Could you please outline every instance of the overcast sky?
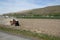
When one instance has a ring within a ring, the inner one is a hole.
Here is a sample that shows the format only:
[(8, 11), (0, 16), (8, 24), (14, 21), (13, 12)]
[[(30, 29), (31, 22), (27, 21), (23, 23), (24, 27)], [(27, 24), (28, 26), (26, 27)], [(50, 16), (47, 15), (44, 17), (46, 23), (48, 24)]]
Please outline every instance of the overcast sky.
[(14, 12), (19, 11), (32, 9), (45, 7), (47, 6), (60, 5), (60, 0), (0, 0), (0, 14), (11, 12)]

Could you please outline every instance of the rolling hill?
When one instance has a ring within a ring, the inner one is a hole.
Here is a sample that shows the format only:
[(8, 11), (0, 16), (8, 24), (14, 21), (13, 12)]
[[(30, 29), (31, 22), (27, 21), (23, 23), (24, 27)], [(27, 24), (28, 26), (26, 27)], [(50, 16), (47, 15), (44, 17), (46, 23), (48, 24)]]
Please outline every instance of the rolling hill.
[(25, 16), (31, 16), (29, 17), (34, 16), (59, 16), (60, 18), (60, 5), (55, 5), (57, 6), (49, 6), (47, 7), (34, 9), (30, 10), (26, 10), (24, 11), (11, 13), (3, 14), (5, 17), (5, 15), (12, 16), (16, 16), (14, 17), (20, 16), (18, 17)]

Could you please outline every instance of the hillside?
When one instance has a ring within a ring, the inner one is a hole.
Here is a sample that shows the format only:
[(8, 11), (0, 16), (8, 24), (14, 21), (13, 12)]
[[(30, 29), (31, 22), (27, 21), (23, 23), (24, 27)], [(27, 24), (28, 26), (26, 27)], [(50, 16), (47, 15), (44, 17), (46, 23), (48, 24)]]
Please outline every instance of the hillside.
[(41, 8), (33, 10), (33, 14), (34, 13), (45, 15), (57, 13), (60, 13), (60, 6), (47, 6), (49, 7)]
[(2, 14), (4, 15), (15, 16), (15, 17), (20, 16), (18, 17), (25, 16), (48, 16), (46, 15), (51, 16), (60, 16), (60, 5), (55, 5), (57, 6), (50, 6), (42, 8), (33, 9), (31, 10), (27, 10), (20, 12), (11, 13), (7, 14)]

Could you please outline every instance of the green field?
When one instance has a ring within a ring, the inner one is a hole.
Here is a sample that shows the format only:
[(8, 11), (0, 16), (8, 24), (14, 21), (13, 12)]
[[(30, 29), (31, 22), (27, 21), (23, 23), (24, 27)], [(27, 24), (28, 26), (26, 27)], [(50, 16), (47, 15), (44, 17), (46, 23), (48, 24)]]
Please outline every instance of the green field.
[(16, 14), (7, 14), (2, 16), (6, 16), (6, 15), (11, 17), (22, 18), (31, 18), (42, 19), (60, 19), (60, 13), (56, 13), (44, 14), (36, 14), (38, 13), (34, 14), (32, 13), (24, 14), (20, 14), (14, 13)]

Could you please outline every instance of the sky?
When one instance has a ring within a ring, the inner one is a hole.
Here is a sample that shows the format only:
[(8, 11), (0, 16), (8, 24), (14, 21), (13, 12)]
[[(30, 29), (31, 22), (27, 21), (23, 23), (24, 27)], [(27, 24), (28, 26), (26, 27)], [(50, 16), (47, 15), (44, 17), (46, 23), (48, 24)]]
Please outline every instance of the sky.
[(20, 11), (33, 9), (37, 8), (41, 8), (49, 6), (60, 5), (60, 0), (0, 0), (0, 14), (8, 13), (12, 12), (16, 12)]

